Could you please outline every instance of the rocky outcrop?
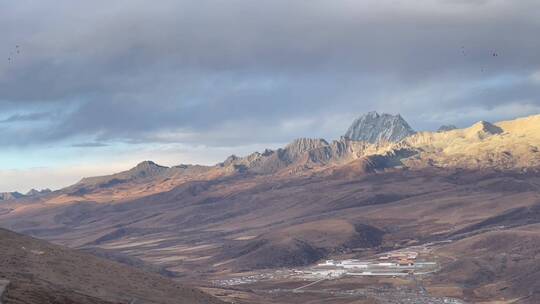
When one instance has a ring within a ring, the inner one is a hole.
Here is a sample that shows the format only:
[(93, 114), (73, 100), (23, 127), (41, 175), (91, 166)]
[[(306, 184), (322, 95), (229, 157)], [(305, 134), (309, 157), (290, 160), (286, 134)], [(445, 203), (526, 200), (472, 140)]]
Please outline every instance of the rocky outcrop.
[(23, 194), (19, 192), (6, 192), (0, 193), (0, 201), (14, 200), (16, 199), (27, 198), (31, 198), (43, 196), (48, 194), (52, 192), (50, 189), (44, 189), (40, 190), (32, 189), (25, 194)]
[(437, 132), (445, 132), (458, 129), (455, 125), (443, 125), (437, 129)]
[(106, 187), (116, 184), (134, 180), (137, 179), (148, 178), (160, 175), (169, 169), (169, 167), (161, 166), (151, 161), (143, 161), (131, 169), (126, 171), (111, 175), (107, 176), (96, 177), (86, 178), (82, 179), (79, 183), (81, 185), (91, 186)]
[(242, 172), (249, 172), (259, 174), (268, 174), (275, 173), (281, 170), (286, 169), (292, 172), (297, 172), (300, 170), (316, 168), (331, 164), (340, 164), (348, 162), (370, 155), (379, 153), (384, 154), (389, 151), (390, 144), (372, 144), (362, 141), (355, 141), (345, 138), (335, 140), (330, 143), (323, 139), (318, 139), (300, 138), (292, 142), (283, 148), (275, 150), (267, 150), (263, 153), (256, 152), (244, 157), (231, 156), (219, 166)]
[(162, 173), (168, 169), (169, 167), (161, 166), (151, 161), (143, 161), (133, 168), (127, 171), (123, 174), (125, 178), (131, 179), (132, 178), (137, 178), (150, 177), (158, 175)]
[(371, 112), (364, 115), (354, 121), (347, 131), (344, 137), (356, 141), (363, 141), (371, 143), (393, 142), (397, 142), (411, 135), (416, 133), (400, 115), (380, 114), (376, 112)]
[(484, 121), (480, 121), (472, 126), (469, 131), (470, 135), (476, 136), (480, 139), (481, 139), (494, 135), (503, 133), (503, 129), (489, 122)]
[(16, 199), (24, 197), (24, 195), (18, 192), (2, 192), (4, 193), (0, 193), (0, 201), (4, 201)]
[(327, 147), (329, 146), (328, 142), (323, 139), (317, 139), (301, 138), (295, 140), (291, 143), (286, 146), (283, 150), (282, 157), (288, 162), (292, 163), (301, 158), (304, 157), (306, 152)]
[(33, 189), (30, 190), (24, 195), (30, 197), (35, 197), (44, 195), (48, 194), (52, 192), (50, 189), (46, 188), (46, 189), (39, 190)]
[(35, 189), (32, 189), (25, 194), (23, 194), (19, 192), (6, 192), (0, 193), (0, 201), (14, 200), (24, 198), (30, 198), (39, 197), (48, 194), (52, 192), (50, 189), (44, 189), (40, 191)]

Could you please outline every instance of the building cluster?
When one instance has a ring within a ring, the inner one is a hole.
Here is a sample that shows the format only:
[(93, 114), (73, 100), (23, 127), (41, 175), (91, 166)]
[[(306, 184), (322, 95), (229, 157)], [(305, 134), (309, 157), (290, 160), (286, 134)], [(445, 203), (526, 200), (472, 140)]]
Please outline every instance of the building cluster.
[(410, 266), (414, 266), (416, 260), (418, 256), (418, 252), (406, 251), (398, 251), (394, 252), (388, 253), (379, 257), (377, 263), (362, 261), (356, 259), (336, 260), (327, 260), (323, 263), (318, 264), (317, 266), (322, 267), (327, 267), (347, 269), (366, 269), (370, 267), (382, 266), (383, 267)]
[(343, 269), (313, 269), (311, 270), (304, 271), (299, 273), (302, 277), (311, 278), (337, 278), (347, 274), (347, 271)]
[(409, 251), (396, 251), (398, 252), (393, 252), (383, 255), (378, 258), (379, 261), (386, 261), (397, 264), (399, 266), (414, 266), (416, 258), (418, 257), (418, 253), (417, 252)]
[(347, 269), (364, 268), (368, 268), (369, 262), (362, 261), (354, 259), (348, 259), (346, 260), (327, 260), (323, 263), (317, 265), (323, 267), (327, 266), (332, 267), (337, 267)]

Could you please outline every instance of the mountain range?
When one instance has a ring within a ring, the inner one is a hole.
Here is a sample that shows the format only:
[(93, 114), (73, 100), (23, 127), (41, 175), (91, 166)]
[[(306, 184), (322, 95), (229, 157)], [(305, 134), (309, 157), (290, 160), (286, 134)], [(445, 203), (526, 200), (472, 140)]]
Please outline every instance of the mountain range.
[(25, 194), (16, 191), (14, 192), (0, 192), (0, 201), (18, 199), (26, 197), (37, 197), (43, 195), (48, 194), (53, 191), (49, 189), (35, 190), (37, 189), (31, 189)]
[[(440, 272), (423, 280), (432, 294), (449, 295), (474, 303), (513, 300), (499, 303), (538, 303), (540, 299), (540, 272), (534, 257), (540, 250), (540, 211), (540, 115), (493, 123), (482, 121), (464, 129), (446, 128), (433, 132), (414, 132), (401, 116), (369, 113), (354, 122), (345, 136), (335, 140), (300, 138), (277, 150), (267, 150), (240, 157), (234, 155), (213, 166), (192, 165), (162, 166), (146, 160), (130, 170), (107, 176), (85, 178), (72, 186), (39, 196), (6, 200), (0, 206), (0, 224), (5, 228), (70, 247), (91, 252), (107, 251), (109, 256), (125, 255), (161, 267), (179, 282), (188, 282), (209, 287), (211, 281), (240, 273), (313, 264), (322, 259), (340, 257), (363, 257), (377, 253), (431, 243), (436, 244), (431, 254), (441, 262)], [(294, 298), (275, 300), (273, 294), (263, 293), (255, 286), (243, 291), (244, 303), (295, 303)]]
[[(396, 169), (448, 168), (474, 170), (491, 168), (495, 169), (516, 170), (536, 168), (540, 165), (540, 153), (538, 149), (540, 145), (540, 115), (492, 124), (488, 122), (481, 121), (468, 128), (462, 129), (450, 128), (446, 131), (440, 129), (436, 132), (414, 132), (400, 116), (370, 112), (355, 121), (347, 133), (363, 138), (367, 138), (374, 142), (354, 140), (346, 135), (340, 139), (329, 142), (323, 139), (300, 138), (279, 149), (253, 153), (243, 157), (232, 155), (222, 162), (213, 166), (191, 165), (181, 165), (170, 167), (161, 166), (151, 161), (142, 162), (130, 170), (108, 176), (84, 178), (79, 183), (57, 192), (67, 194), (90, 194), (93, 190), (119, 187), (123, 184), (133, 182), (148, 181), (152, 184), (159, 183), (158, 191), (169, 189), (180, 183), (190, 180), (208, 180), (238, 175), (271, 175), (322, 174), (334, 170), (338, 170), (343, 166), (355, 166), (356, 173), (370, 173)], [(358, 125), (366, 128), (364, 133), (357, 131)]]

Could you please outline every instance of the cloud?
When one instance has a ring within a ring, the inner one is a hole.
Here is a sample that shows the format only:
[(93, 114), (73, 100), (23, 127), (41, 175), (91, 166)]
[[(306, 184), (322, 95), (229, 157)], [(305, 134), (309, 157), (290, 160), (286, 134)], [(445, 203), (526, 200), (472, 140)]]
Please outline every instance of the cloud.
[(70, 145), (73, 147), (80, 148), (91, 148), (106, 147), (110, 145), (98, 142), (86, 142), (84, 143), (78, 143)]
[(24, 122), (29, 122), (47, 119), (51, 117), (51, 113), (42, 112), (40, 113), (16, 114), (14, 114), (4, 119), (0, 120), (0, 123), (5, 123)]
[(530, 76), (531, 81), (536, 84), (540, 84), (540, 70), (533, 72)]
[[(4, 35), (0, 52), (8, 56), (15, 45), (20, 45), (21, 52), (14, 62), (0, 61), (0, 110), (18, 113), (53, 111), (61, 114), (39, 126), (21, 125), (31, 114), (15, 114), (7, 119), (19, 121), (18, 126), (0, 129), (0, 134), (8, 145), (43, 145), (69, 141), (71, 146), (83, 143), (134, 143), (179, 142), (212, 146), (241, 145), (256, 143), (286, 142), (297, 136), (338, 137), (355, 116), (371, 110), (402, 113), (417, 129), (434, 128), (434, 118), (465, 109), (475, 109), (463, 122), (500, 117), (490, 110), (507, 104), (537, 107), (540, 82), (530, 81), (540, 68), (540, 40), (535, 38), (540, 29), (536, 14), (540, 4), (536, 1), (483, 1), (439, 0), (399, 1), (249, 0), (214, 1), (206, 0), (161, 1), (157, 4), (141, 0), (95, 1), (84, 3), (61, 0), (52, 5), (37, 1), (24, 0), (0, 10), (0, 27), (11, 29)], [(327, 121), (336, 116), (342, 120), (332, 123)]]

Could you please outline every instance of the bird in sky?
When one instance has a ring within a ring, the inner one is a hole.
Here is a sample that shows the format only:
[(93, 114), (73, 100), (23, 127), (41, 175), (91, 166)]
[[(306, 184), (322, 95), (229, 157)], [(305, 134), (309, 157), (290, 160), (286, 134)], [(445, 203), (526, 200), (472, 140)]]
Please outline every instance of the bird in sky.
[(15, 59), (15, 56), (20, 54), (20, 45), (15, 45), (15, 53), (12, 51), (9, 52), (9, 57), (7, 58), (8, 62), (12, 63), (11, 62)]

